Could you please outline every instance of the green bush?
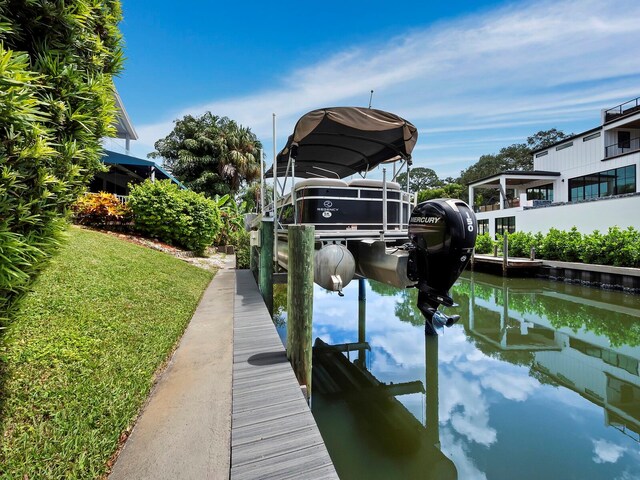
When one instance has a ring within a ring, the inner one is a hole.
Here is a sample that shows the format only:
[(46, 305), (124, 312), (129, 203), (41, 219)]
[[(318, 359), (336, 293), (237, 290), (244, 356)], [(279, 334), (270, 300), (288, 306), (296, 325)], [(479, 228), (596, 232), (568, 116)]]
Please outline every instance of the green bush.
[(234, 239), (234, 243), (236, 259), (236, 269), (248, 269), (250, 266), (250, 236), (249, 232), (243, 229), (244, 230), (239, 230)]
[(475, 248), (475, 252), (478, 254), (488, 254), (493, 252), (494, 245), (494, 241), (493, 241), (488, 233), (483, 233), (485, 234), (478, 235), (476, 239)]
[(529, 257), (531, 252), (532, 247), (538, 250), (540, 241), (542, 237), (541, 235), (534, 235), (528, 232), (515, 232), (510, 234), (509, 235), (509, 246), (508, 248), (510, 256), (519, 257)]
[(56, 2), (8, 0), (0, 3), (0, 317), (6, 317), (6, 309), (14, 298), (22, 292), (56, 247), (68, 208), (75, 201), (87, 182), (101, 167), (102, 148), (100, 139), (112, 132), (116, 113), (112, 77), (120, 71), (122, 62), (121, 37), (117, 24), (121, 15), (119, 2), (111, 0), (100, 2), (65, 1)]
[[(621, 229), (617, 227), (610, 227), (607, 233), (603, 234), (598, 231), (583, 235), (574, 227), (568, 231), (562, 231), (552, 227), (546, 235), (539, 233), (534, 234), (523, 232), (516, 232), (509, 235), (509, 252), (511, 256), (529, 256), (531, 246), (536, 249), (536, 257), (542, 259), (630, 267), (640, 268), (640, 232), (632, 227)], [(476, 243), (476, 253), (487, 253), (491, 251), (491, 238), (486, 234), (478, 236)], [(502, 237), (498, 236), (497, 245), (502, 246)]]
[(580, 261), (580, 257), (582, 250), (582, 235), (574, 226), (569, 232), (563, 231), (553, 228), (550, 229), (546, 236), (543, 237), (538, 250), (538, 257), (550, 260), (556, 260), (570, 262), (575, 262)]
[(170, 244), (182, 246), (200, 255), (204, 254), (206, 248), (210, 246), (222, 227), (219, 211), (214, 201), (201, 194), (188, 190), (182, 190), (169, 180), (152, 182), (148, 180), (131, 188), (129, 204), (134, 216), (135, 228), (144, 235), (154, 237)]
[(583, 244), (580, 257), (583, 262), (588, 263), (632, 267), (640, 267), (640, 231), (635, 230), (632, 226), (622, 231), (619, 227), (610, 227), (607, 233), (603, 235), (598, 230), (592, 233), (584, 236)]

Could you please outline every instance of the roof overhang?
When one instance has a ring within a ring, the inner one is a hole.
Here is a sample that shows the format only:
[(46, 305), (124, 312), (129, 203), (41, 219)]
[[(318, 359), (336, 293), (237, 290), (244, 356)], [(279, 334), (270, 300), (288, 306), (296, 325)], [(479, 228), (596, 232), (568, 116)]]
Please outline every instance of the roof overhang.
[(117, 110), (117, 117), (115, 126), (116, 130), (116, 138), (135, 140), (137, 140), (138, 136), (128, 115), (121, 99), (117, 91), (114, 88), (114, 94)]
[(105, 165), (128, 165), (145, 167), (154, 168), (159, 176), (170, 180), (175, 183), (183, 189), (187, 189), (184, 185), (170, 173), (153, 161), (122, 154), (108, 150), (104, 150), (104, 155), (101, 160)]
[[(366, 172), (383, 163), (411, 159), (411, 153), (417, 141), (418, 133), (414, 125), (398, 116), (390, 113), (374, 109), (355, 107), (335, 107), (315, 110), (306, 114), (300, 118), (282, 151), (277, 155), (277, 169), (276, 176), (280, 177), (288, 175), (289, 158), (295, 159), (295, 176), (301, 178), (327, 177), (332, 178), (343, 178), (357, 173)], [(267, 177), (273, 177), (273, 167), (266, 172)]]
[(509, 186), (529, 187), (538, 186), (547, 183), (555, 177), (562, 175), (558, 172), (538, 171), (506, 171), (474, 181), (468, 184), (469, 187), (478, 188), (499, 188), (502, 179)]

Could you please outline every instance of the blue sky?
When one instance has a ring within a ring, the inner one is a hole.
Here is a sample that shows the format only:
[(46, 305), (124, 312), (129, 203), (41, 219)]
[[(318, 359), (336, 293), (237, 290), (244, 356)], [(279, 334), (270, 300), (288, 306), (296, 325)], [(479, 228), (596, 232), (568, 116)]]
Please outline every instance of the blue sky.
[(179, 3), (157, 0), (151, 9), (146, 2), (123, 0), (126, 65), (116, 84), (140, 138), (132, 147), (132, 154), (143, 157), (153, 150), (153, 143), (172, 131), (172, 121), (187, 114), (198, 115), (206, 111), (229, 117), (252, 129), (264, 144), (268, 164), (272, 164), (272, 113), (277, 114), (277, 147), (281, 149), (299, 116), (316, 108), (347, 105), (367, 106), (370, 89), (374, 89), (373, 107), (399, 114), (419, 127), (420, 137), (414, 153), (414, 166), (432, 167), (440, 177), (455, 176), (485, 153), (494, 153), (504, 146), (525, 141), (526, 137), (542, 129), (556, 128), (576, 133), (599, 125), (600, 111), (640, 95), (640, 65), (633, 55), (640, 39), (640, 4), (637, 0), (477, 1), (438, 2), (340, 1), (310, 2), (244, 2), (240, 4), (199, 0)]

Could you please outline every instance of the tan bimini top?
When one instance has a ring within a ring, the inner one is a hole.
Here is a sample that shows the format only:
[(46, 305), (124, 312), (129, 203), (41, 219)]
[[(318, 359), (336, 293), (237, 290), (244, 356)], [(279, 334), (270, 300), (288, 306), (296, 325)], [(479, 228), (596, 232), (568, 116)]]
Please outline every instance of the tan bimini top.
[[(277, 156), (277, 177), (286, 176), (290, 157), (295, 159), (295, 176), (299, 178), (344, 178), (356, 173), (367, 172), (382, 163), (403, 160), (410, 161), (412, 151), (417, 141), (418, 133), (415, 126), (397, 115), (374, 109), (355, 107), (336, 107), (316, 110), (308, 113), (300, 118), (282, 151)], [(267, 177), (273, 177), (273, 167), (266, 172)]]

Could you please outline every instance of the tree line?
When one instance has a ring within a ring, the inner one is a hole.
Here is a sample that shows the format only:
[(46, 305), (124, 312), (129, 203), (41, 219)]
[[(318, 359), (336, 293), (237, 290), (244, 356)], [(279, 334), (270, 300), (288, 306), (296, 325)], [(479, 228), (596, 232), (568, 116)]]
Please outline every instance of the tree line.
[[(542, 130), (528, 137), (525, 143), (517, 143), (501, 148), (497, 154), (486, 154), (479, 157), (478, 161), (461, 171), (459, 176), (455, 178), (451, 177), (440, 179), (433, 169), (422, 167), (413, 168), (409, 175), (409, 190), (418, 194), (418, 200), (422, 201), (433, 198), (460, 198), (468, 201), (467, 185), (477, 180), (509, 170), (528, 171), (533, 170), (533, 159), (532, 152), (544, 148), (572, 135), (553, 128), (549, 130)], [(407, 174), (403, 172), (397, 179), (404, 189), (407, 185)]]

